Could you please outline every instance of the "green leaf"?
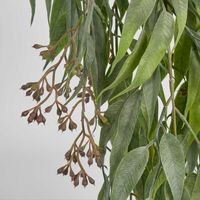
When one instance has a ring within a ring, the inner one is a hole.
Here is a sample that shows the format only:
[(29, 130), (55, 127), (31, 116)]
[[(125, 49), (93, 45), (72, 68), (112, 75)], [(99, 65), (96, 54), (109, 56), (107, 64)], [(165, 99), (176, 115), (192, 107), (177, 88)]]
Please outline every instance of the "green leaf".
[[(129, 55), (127, 59), (123, 65), (116, 78), (110, 85), (103, 90), (99, 96), (100, 96), (106, 91), (116, 87), (123, 81), (131, 75), (134, 70), (137, 66), (140, 60), (140, 59), (144, 52), (146, 48), (148, 40), (148, 37), (146, 33), (145, 29), (144, 29), (137, 42), (135, 47), (132, 52), (131, 55)], [(108, 79), (112, 76), (110, 76), (106, 78)], [(115, 69), (116, 69), (117, 65), (116, 65)], [(112, 74), (116, 71), (114, 70), (114, 71)]]
[(160, 83), (161, 81), (160, 72), (159, 68), (158, 68), (150, 79), (144, 84), (142, 92), (143, 92), (143, 99), (144, 105), (146, 109), (147, 114), (146, 119), (147, 124), (148, 128), (148, 132), (150, 132), (151, 127), (154, 115), (155, 109), (156, 104), (158, 96), (160, 89)]
[(178, 28), (178, 34), (176, 38), (174, 47), (176, 47), (177, 44), (183, 32), (186, 25), (187, 18), (188, 6), (188, 0), (173, 0), (171, 1), (175, 11), (176, 15), (177, 22)]
[(110, 184), (108, 179), (106, 176), (106, 179), (105, 179), (102, 187), (100, 191), (98, 196), (98, 200), (109, 200), (110, 196)]
[(181, 38), (180, 39), (175, 49), (174, 56), (174, 64), (175, 82), (175, 88), (177, 87), (183, 78), (186, 74), (187, 70), (188, 72), (190, 58), (191, 44), (191, 40), (186, 32), (187, 31), (184, 31)]
[(197, 175), (196, 179), (192, 193), (191, 198), (191, 200), (199, 200), (200, 194), (200, 171), (198, 171), (198, 175)]
[(125, 54), (131, 43), (136, 32), (139, 28), (142, 25), (146, 22), (152, 11), (156, 2), (156, 0), (132, 0), (129, 5), (125, 21), (123, 28), (122, 34), (117, 55), (112, 65), (112, 69), (111, 69), (110, 73), (112, 73), (115, 67), (115, 66), (121, 59)]
[(130, 143), (133, 133), (137, 120), (140, 106), (141, 98), (141, 93), (140, 91), (136, 91), (128, 97), (128, 98), (124, 104), (119, 116), (117, 132), (113, 143), (110, 159), (110, 165), (111, 171), (110, 169), (111, 182), (112, 182), (115, 171), (121, 160), (128, 149), (128, 146)]
[(127, 199), (131, 192), (135, 187), (143, 173), (147, 164), (149, 156), (148, 148), (146, 147), (140, 147), (138, 148), (133, 150), (128, 153), (125, 156), (121, 161), (116, 171), (115, 175), (112, 189), (111, 200), (123, 200)]
[(32, 25), (34, 18), (35, 14), (36, 2), (35, 0), (29, 0), (31, 7), (32, 16), (31, 17), (31, 25)]
[(172, 134), (164, 134), (162, 137), (160, 144), (160, 152), (161, 160), (165, 174), (172, 192), (174, 199), (179, 200), (180, 200), (183, 192), (184, 183), (185, 169), (184, 153), (180, 143), (179, 142)]
[(137, 68), (136, 74), (134, 79), (130, 86), (123, 91), (115, 97), (115, 98), (123, 94), (128, 92), (137, 87), (141, 85), (150, 78), (160, 62), (165, 54), (165, 53), (169, 46), (172, 38), (173, 36), (174, 26), (174, 22), (173, 18), (171, 14), (165, 11), (163, 11), (160, 16), (156, 24), (153, 32), (146, 50), (143, 55), (141, 59)]
[(196, 142), (193, 142), (188, 151), (186, 159), (187, 161), (186, 169), (186, 173), (189, 174), (193, 172), (197, 164), (198, 158), (198, 153), (199, 151), (198, 146)]
[(101, 130), (99, 144), (99, 146), (103, 156), (104, 156), (106, 150), (106, 146), (108, 142), (115, 133), (116, 135), (117, 130), (117, 126), (119, 117), (119, 115), (126, 101), (126, 97), (125, 99), (122, 95), (122, 98), (119, 98), (117, 101), (110, 105), (109, 106), (105, 114), (105, 116), (108, 120), (108, 124), (104, 125)]
[(187, 115), (195, 101), (196, 98), (199, 91), (200, 83), (200, 58), (197, 52), (197, 51), (192, 50), (194, 51), (191, 51), (190, 62), (189, 76), (188, 85), (188, 94), (186, 107), (185, 112), (185, 116), (187, 116)]
[(49, 22), (51, 9), (52, 1), (53, 0), (45, 0), (47, 13), (48, 20)]

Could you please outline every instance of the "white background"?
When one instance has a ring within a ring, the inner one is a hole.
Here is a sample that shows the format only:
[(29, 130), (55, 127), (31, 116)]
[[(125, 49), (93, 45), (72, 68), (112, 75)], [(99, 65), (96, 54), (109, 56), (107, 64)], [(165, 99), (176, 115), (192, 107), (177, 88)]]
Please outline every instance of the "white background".
[(47, 119), (46, 126), (28, 125), (25, 119), (20, 118), (21, 112), (33, 104), (31, 98), (25, 97), (23, 92), (19, 90), (20, 86), (25, 82), (38, 80), (41, 75), (44, 62), (42, 62), (38, 55), (39, 52), (30, 47), (35, 43), (48, 44), (48, 30), (44, 1), (37, 1), (37, 6), (34, 24), (30, 28), (30, 8), (28, 0), (10, 0), (6, 1), (1, 1), (0, 10), (0, 200), (14, 199), (25, 200), (34, 199), (50, 199), (85, 200), (92, 200), (97, 199), (97, 195), (102, 183), (102, 178), (101, 171), (95, 167), (90, 170), (90, 174), (96, 179), (96, 186), (90, 186), (85, 189), (82, 187), (74, 188), (68, 177), (58, 176), (56, 173), (57, 168), (65, 164), (64, 158), (64, 154), (70, 146), (73, 139), (72, 134), (68, 133), (62, 134), (58, 133), (57, 129), (56, 116), (51, 114)]

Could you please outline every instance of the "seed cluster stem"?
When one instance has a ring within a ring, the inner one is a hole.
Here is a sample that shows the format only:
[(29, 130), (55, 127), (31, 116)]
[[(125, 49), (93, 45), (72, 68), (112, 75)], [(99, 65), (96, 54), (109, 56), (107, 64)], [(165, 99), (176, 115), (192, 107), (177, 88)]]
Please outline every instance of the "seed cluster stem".
[(172, 120), (173, 128), (173, 132), (175, 136), (177, 135), (176, 120), (175, 102), (175, 94), (174, 90), (175, 92), (174, 85), (173, 71), (172, 66), (172, 52), (170, 47), (169, 46), (168, 57), (168, 63), (169, 77), (170, 93), (171, 93), (172, 109)]

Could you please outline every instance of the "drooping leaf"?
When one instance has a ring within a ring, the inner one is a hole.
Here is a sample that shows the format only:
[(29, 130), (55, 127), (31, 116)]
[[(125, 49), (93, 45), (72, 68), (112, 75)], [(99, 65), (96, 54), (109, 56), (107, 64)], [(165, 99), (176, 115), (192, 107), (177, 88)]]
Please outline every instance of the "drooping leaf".
[(180, 143), (179, 142), (172, 134), (164, 134), (162, 138), (159, 147), (160, 145), (160, 152), (161, 160), (165, 174), (172, 192), (174, 199), (179, 200), (180, 200), (183, 192), (184, 183), (185, 169), (184, 153)]
[(134, 129), (137, 121), (141, 98), (141, 91), (136, 91), (130, 95), (124, 104), (122, 109), (119, 115), (117, 131), (113, 144), (110, 159), (110, 166), (111, 168), (110, 173), (111, 181), (113, 180), (113, 176), (122, 158), (127, 151), (128, 150), (128, 146), (131, 140)]
[(199, 200), (200, 194), (200, 171), (198, 171), (198, 172), (194, 186), (191, 196), (191, 200)]
[(100, 191), (98, 196), (98, 200), (109, 200), (110, 194), (110, 184), (108, 179), (106, 176), (106, 179), (105, 179), (102, 187)]
[(48, 20), (49, 22), (51, 9), (52, 1), (53, 0), (45, 0), (47, 13)]
[(146, 120), (148, 128), (148, 132), (150, 132), (151, 127), (154, 115), (155, 109), (156, 104), (158, 96), (160, 89), (160, 80), (161, 82), (160, 72), (159, 68), (158, 68), (150, 79), (144, 84), (143, 89), (143, 99), (144, 105), (146, 109), (146, 115), (147, 113)]
[[(137, 66), (140, 60), (140, 59), (144, 52), (146, 48), (148, 40), (148, 37), (145, 30), (144, 29), (142, 33), (140, 36), (139, 40), (138, 40), (136, 45), (132, 52), (128, 57), (123, 65), (116, 78), (110, 85), (103, 90), (99, 96), (106, 91), (113, 88), (118, 86), (122, 81), (129, 77)], [(111, 74), (110, 78), (112, 76)], [(108, 76), (107, 78), (109, 79)], [(114, 74), (114, 71), (113, 72)]]
[(35, 14), (36, 2), (35, 0), (29, 0), (31, 6), (31, 10), (32, 14), (31, 15), (31, 25), (32, 25), (34, 18)]
[(191, 40), (186, 32), (187, 31), (184, 31), (175, 49), (173, 60), (174, 60), (174, 64), (175, 82), (175, 88), (177, 87), (183, 78), (186, 74), (189, 68), (190, 54), (191, 47), (192, 45)]
[(188, 0), (173, 0), (171, 1), (173, 6), (175, 10), (177, 22), (178, 28), (178, 33), (176, 38), (174, 47), (176, 47), (177, 44), (183, 32), (186, 25), (187, 18), (188, 6)]
[(190, 63), (189, 75), (188, 86), (188, 94), (186, 107), (185, 111), (185, 115), (186, 117), (193, 104), (194, 103), (199, 91), (200, 81), (200, 57), (197, 52), (193, 50), (192, 52), (191, 50)]
[(156, 2), (156, 0), (132, 0), (129, 5), (125, 21), (122, 33), (122, 35), (119, 46), (119, 51), (118, 49), (117, 55), (114, 62), (113, 62), (111, 71), (109, 72), (112, 73), (113, 71), (115, 66), (119, 61), (125, 54), (131, 43), (134, 35), (141, 25), (142, 25), (146, 22), (152, 11)]
[(121, 161), (116, 171), (115, 175), (112, 189), (111, 200), (125, 200), (129, 196), (131, 192), (135, 187), (136, 185), (143, 173), (147, 164), (149, 156), (148, 149), (147, 147), (140, 147), (138, 148), (133, 150), (128, 153), (125, 156)]
[[(116, 97), (128, 92), (144, 83), (144, 82), (150, 78), (160, 62), (165, 54), (165, 53), (169, 46), (173, 35), (174, 26), (174, 22), (173, 18), (171, 14), (165, 11), (163, 11), (160, 16), (156, 24), (153, 32), (146, 50), (143, 55), (141, 59), (137, 68), (136, 74), (134, 79), (130, 86), (123, 91), (119, 94)], [(160, 41), (158, 44), (158, 40)]]

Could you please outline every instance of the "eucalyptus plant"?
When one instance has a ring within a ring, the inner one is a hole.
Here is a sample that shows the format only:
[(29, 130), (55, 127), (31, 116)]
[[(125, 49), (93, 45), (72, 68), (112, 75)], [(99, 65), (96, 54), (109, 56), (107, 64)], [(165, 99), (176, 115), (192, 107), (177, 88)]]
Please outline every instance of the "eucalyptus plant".
[[(26, 91), (26, 96), (32, 96), (36, 103), (35, 106), (22, 112), (22, 117), (27, 117), (28, 122), (46, 123), (45, 115), (55, 109), (58, 116), (58, 129), (65, 134), (76, 129), (77, 136), (65, 155), (66, 163), (57, 170), (58, 174), (68, 175), (75, 186), (81, 185), (95, 184), (94, 178), (90, 176), (84, 163), (85, 159), (90, 166), (94, 163), (102, 170), (104, 182), (97, 200), (125, 200), (129, 199), (146, 200), (200, 200), (200, 134), (200, 0), (116, 0), (112, 1), (104, 0), (45, 0), (49, 27), (49, 41), (47, 45), (36, 44), (32, 47), (40, 50), (40, 55), (45, 62), (43, 74), (39, 80), (25, 84), (20, 88)], [(36, 0), (30, 0), (32, 11), (31, 24), (33, 21), (35, 12)], [(169, 84), (170, 96), (163, 82), (167, 80)], [(75, 110), (80, 110), (80, 119), (73, 115)], [(93, 109), (93, 116), (88, 114), (88, 106)], [(77, 81), (76, 87), (71, 87), (72, 79)], [(94, 134), (100, 134), (99, 142), (94, 138)], [(109, 156), (109, 163), (105, 163), (105, 156)], [(102, 110), (103, 105), (107, 105), (107, 110)], [(81, 122), (79, 128), (77, 121)]]

